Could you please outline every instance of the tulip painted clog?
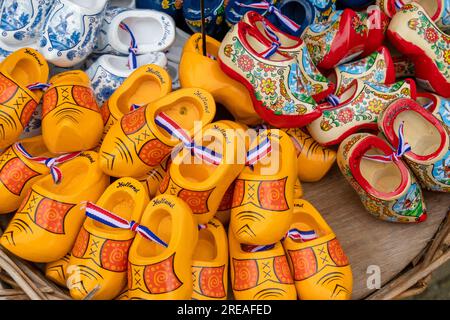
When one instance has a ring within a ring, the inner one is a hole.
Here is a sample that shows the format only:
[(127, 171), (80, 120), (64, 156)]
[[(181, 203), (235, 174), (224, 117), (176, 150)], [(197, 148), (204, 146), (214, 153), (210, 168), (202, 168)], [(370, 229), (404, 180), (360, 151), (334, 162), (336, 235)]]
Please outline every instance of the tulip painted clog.
[(151, 200), (143, 214), (140, 225), (144, 226), (153, 232), (163, 244), (157, 243), (137, 234), (132, 244), (129, 252), (128, 285), (128, 299), (167, 300), (184, 300), (191, 299), (193, 292), (192, 267), (192, 260), (198, 237), (197, 225), (190, 208), (183, 200), (171, 195), (160, 195)]
[[(450, 192), (450, 136), (449, 138), (450, 127), (444, 123), (442, 123), (431, 113), (424, 108), (418, 103), (411, 99), (398, 99), (390, 104), (379, 117), (378, 126), (390, 144), (396, 146), (402, 138), (410, 146), (410, 150), (403, 155), (406, 162), (413, 171), (423, 187), (433, 191)], [(403, 122), (404, 132), (403, 137), (398, 137), (398, 127)]]
[[(337, 162), (342, 173), (346, 179), (355, 190), (359, 196), (363, 205), (370, 214), (379, 219), (392, 222), (411, 223), (426, 221), (426, 209), (420, 186), (405, 163), (394, 156), (392, 147), (384, 140), (374, 135), (363, 133), (350, 135), (340, 144), (337, 157)], [(380, 159), (385, 161), (373, 160)]]
[(60, 183), (54, 183), (52, 175), (46, 175), (32, 186), (29, 192), (22, 202), (18, 210), (0, 239), (1, 245), (17, 256), (33, 262), (52, 262), (61, 258), (70, 251), (74, 243), (85, 218), (82, 201), (96, 201), (103, 192), (109, 183), (109, 177), (103, 174), (98, 165), (98, 155), (94, 152), (82, 152), (74, 159), (62, 164), (60, 168), (63, 177)]
[(3, 60), (0, 65), (0, 87), (2, 88), (0, 98), (0, 109), (1, 113), (0, 122), (0, 149), (7, 147), (17, 141), (22, 132), (29, 122), (31, 117), (40, 101), (44, 92), (40, 90), (34, 90), (33, 85), (37, 83), (46, 83), (48, 79), (49, 69), (44, 57), (36, 51), (30, 48), (24, 48), (16, 51)]
[(335, 234), (320, 214), (308, 201), (298, 199), (294, 201), (294, 212), (289, 233), (282, 242), (284, 248), (291, 268), (299, 299), (304, 300), (349, 300), (351, 297), (353, 280), (352, 277), (352, 271), (348, 260)]
[(56, 261), (47, 263), (45, 267), (45, 276), (52, 281), (62, 287), (66, 287), (67, 285), (66, 280), (67, 282), (67, 269), (69, 265), (70, 255), (69, 253), (62, 258)]
[(326, 146), (338, 144), (346, 137), (351, 134), (361, 130), (377, 130), (377, 120), (379, 115), (384, 109), (388, 103), (402, 97), (411, 98), (415, 99), (416, 95), (416, 89), (414, 81), (410, 79), (403, 80), (391, 85), (384, 85), (366, 82), (356, 79), (352, 83), (339, 97), (340, 103), (336, 106), (324, 104), (320, 106), (323, 111), (322, 117), (314, 121), (308, 126), (308, 130), (312, 137), (320, 144)]
[(192, 266), (193, 288), (193, 292), (192, 299), (197, 300), (226, 300), (228, 291), (228, 241), (226, 231), (221, 222), (213, 218), (205, 225), (199, 226), (198, 241), (193, 256)]
[(247, 246), (240, 244), (232, 232), (230, 228), (228, 234), (229, 242), (230, 268), (231, 284), (233, 291), (235, 300), (296, 300), (297, 295), (293, 279), (283, 247), (279, 241), (272, 245), (268, 246)]
[[(128, 259), (128, 252), (136, 233), (131, 229), (112, 227), (88, 216), (84, 222), (73, 247), (69, 263), (70, 268), (68, 285), (72, 298), (80, 300), (86, 297), (95, 287), (99, 287), (91, 298), (97, 300), (110, 300), (116, 297), (126, 287)], [(139, 222), (142, 214), (149, 201), (146, 191), (137, 180), (130, 178), (120, 178), (109, 186), (98, 200), (95, 205), (89, 204), (87, 210), (92, 209), (95, 215), (97, 210), (110, 212), (114, 215), (128, 221)]]
[[(43, 98), (42, 111), (42, 135), (45, 143), (49, 150), (54, 153), (65, 153), (92, 149), (97, 146), (103, 132), (103, 120), (92, 89), (87, 74), (79, 70), (74, 71), (68, 71), (55, 76), (50, 79), (51, 85), (45, 93)], [(80, 125), (84, 126), (90, 130), (80, 130)]]
[[(166, 116), (171, 117), (170, 128), (174, 122), (180, 125), (186, 131), (186, 135), (190, 137), (194, 135), (194, 129), (198, 129), (212, 121), (216, 111), (214, 99), (206, 90), (194, 88), (178, 90), (123, 116), (121, 120), (113, 125), (109, 130), (104, 139), (100, 149), (100, 167), (109, 175), (118, 177), (129, 176), (138, 178), (143, 176), (153, 168), (159, 165), (171, 152), (173, 147), (180, 143), (180, 139), (172, 137), (167, 130), (167, 121), (163, 120)], [(200, 126), (195, 128), (196, 122), (200, 122)]]

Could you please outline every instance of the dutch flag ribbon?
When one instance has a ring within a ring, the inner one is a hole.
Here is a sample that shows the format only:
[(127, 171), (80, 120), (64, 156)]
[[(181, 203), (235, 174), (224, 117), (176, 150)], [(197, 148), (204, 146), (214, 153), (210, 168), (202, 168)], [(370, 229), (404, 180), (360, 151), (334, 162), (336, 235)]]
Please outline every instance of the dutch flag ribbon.
[(128, 65), (131, 70), (135, 70), (137, 67), (137, 56), (138, 48), (135, 36), (131, 30), (128, 25), (127, 25), (123, 22), (122, 21), (119, 25), (120, 28), (128, 33), (129, 33), (131, 39), (130, 43), (129, 52), (129, 58)]
[(286, 237), (288, 237), (294, 240), (300, 240), (303, 242), (310, 241), (315, 239), (319, 237), (317, 235), (315, 231), (316, 230), (311, 230), (305, 231), (294, 228), (292, 229), (291, 229), (287, 232)]
[(275, 246), (275, 244), (271, 244), (269, 245), (242, 245), (243, 250), (247, 252), (259, 252), (269, 250), (274, 248)]
[(340, 98), (333, 94), (329, 94), (326, 99), (330, 104), (334, 107), (338, 106), (340, 103)]
[(262, 57), (266, 59), (270, 58), (273, 54), (275, 54), (280, 46), (280, 43), (274, 42), (273, 42), (270, 48), (261, 53)]
[(267, 136), (264, 140), (255, 147), (251, 149), (247, 152), (247, 156), (246, 165), (252, 167), (253, 167), (255, 163), (269, 154), (272, 150), (271, 143), (269, 137)]
[(40, 90), (45, 91), (53, 84), (48, 83), (44, 83), (36, 82), (37, 83), (33, 83), (27, 86), (28, 89), (32, 91)]

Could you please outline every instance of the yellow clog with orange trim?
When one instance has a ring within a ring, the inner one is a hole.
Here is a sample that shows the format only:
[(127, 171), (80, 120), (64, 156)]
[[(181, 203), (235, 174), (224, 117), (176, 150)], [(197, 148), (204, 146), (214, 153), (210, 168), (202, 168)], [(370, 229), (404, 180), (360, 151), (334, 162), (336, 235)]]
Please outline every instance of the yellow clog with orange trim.
[(288, 258), (290, 267), (293, 272), (295, 284), (299, 298), (303, 300), (346, 300), (351, 298), (353, 278), (352, 277), (352, 271), (348, 259), (343, 251), (341, 246), (334, 233), (316, 209), (307, 200), (296, 199), (294, 203), (294, 214), (290, 229), (296, 229), (301, 233), (314, 234), (316, 238), (306, 241), (301, 238), (295, 240), (290, 237), (286, 237), (282, 242)]
[(69, 265), (70, 254), (66, 254), (64, 257), (56, 261), (52, 262), (46, 264), (45, 269), (45, 276), (52, 281), (62, 287), (66, 287), (67, 285), (66, 281), (67, 279), (67, 269)]
[(159, 164), (159, 165), (152, 169), (144, 176), (138, 179), (146, 189), (151, 199), (157, 194), (158, 190), (160, 184), (167, 172), (170, 166), (171, 160), (172, 158), (168, 157)]
[(23, 48), (14, 52), (3, 60), (0, 65), (0, 149), (7, 147), (17, 141), (23, 130), (27, 125), (30, 119), (41, 99), (43, 94), (43, 90), (30, 90), (28, 86), (38, 83), (46, 83), (49, 75), (49, 68), (45, 59), (40, 53), (33, 49), (29, 48)]
[(227, 298), (228, 286), (228, 241), (225, 229), (219, 220), (213, 218), (206, 225), (202, 225), (198, 233), (198, 241), (194, 252), (192, 265), (193, 291), (192, 299), (197, 300), (224, 300)]
[(192, 258), (198, 237), (197, 225), (193, 216), (192, 211), (184, 201), (174, 196), (168, 195), (160, 195), (151, 200), (143, 214), (140, 225), (147, 227), (158, 237), (166, 243), (167, 247), (145, 238), (139, 234), (136, 235), (129, 252), (128, 287), (128, 299), (165, 300), (184, 300), (191, 299), (193, 291), (192, 270)]
[[(71, 253), (70, 263), (71, 269), (68, 273), (69, 279), (67, 284), (70, 290), (70, 295), (75, 299), (83, 299), (98, 286), (99, 287), (90, 298), (96, 300), (110, 300), (116, 297), (126, 287), (127, 281), (128, 252), (135, 235), (134, 230), (114, 228), (87, 217), (79, 233)], [(128, 221), (139, 222), (142, 214), (149, 201), (147, 193), (138, 180), (131, 178), (120, 178), (110, 185), (96, 203), (96, 205)]]
[(216, 112), (214, 98), (205, 90), (194, 88), (188, 88), (175, 91), (149, 104), (123, 116), (120, 122), (115, 123), (110, 129), (105, 137), (100, 149), (100, 165), (106, 174), (116, 177), (129, 176), (138, 178), (143, 176), (153, 168), (159, 165), (170, 153), (173, 147), (179, 144), (180, 140), (173, 137), (155, 122), (155, 118), (163, 112), (183, 127), (189, 136), (193, 136), (196, 122), (200, 122), (202, 127), (211, 122)]
[(50, 151), (54, 153), (65, 153), (92, 149), (98, 145), (103, 131), (103, 122), (89, 78), (86, 73), (80, 70), (74, 70), (61, 73), (51, 78), (50, 81), (52, 85), (44, 94), (42, 108), (42, 133), (45, 143)]
[(233, 198), (234, 190), (234, 180), (233, 182), (228, 188), (223, 196), (218, 208), (216, 212), (214, 217), (220, 221), (223, 225), (228, 225), (230, 220), (231, 211)]
[(81, 153), (78, 157), (60, 165), (63, 178), (59, 184), (55, 184), (51, 174), (45, 176), (32, 185), (28, 193), (0, 239), (1, 245), (17, 256), (33, 262), (52, 262), (61, 258), (71, 250), (85, 218), (82, 201), (96, 201), (109, 184), (109, 177), (102, 172), (98, 164), (98, 157), (97, 153), (91, 151)]

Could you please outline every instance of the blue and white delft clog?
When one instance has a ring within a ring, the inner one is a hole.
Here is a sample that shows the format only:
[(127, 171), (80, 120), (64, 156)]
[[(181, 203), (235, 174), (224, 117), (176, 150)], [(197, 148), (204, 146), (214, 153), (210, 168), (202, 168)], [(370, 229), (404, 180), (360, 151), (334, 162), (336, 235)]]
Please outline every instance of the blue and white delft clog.
[(159, 11), (168, 14), (174, 18), (178, 16), (182, 10), (181, 11), (183, 4), (183, 0), (136, 0), (136, 8), (143, 9), (150, 9)]
[[(205, 30), (208, 35), (214, 35), (220, 32), (222, 28), (223, 19), (224, 15), (224, 0), (212, 0), (205, 2)], [(183, 13), (186, 23), (189, 27), (194, 33), (201, 32), (201, 18), (200, 1), (196, 0), (184, 0), (183, 7)]]

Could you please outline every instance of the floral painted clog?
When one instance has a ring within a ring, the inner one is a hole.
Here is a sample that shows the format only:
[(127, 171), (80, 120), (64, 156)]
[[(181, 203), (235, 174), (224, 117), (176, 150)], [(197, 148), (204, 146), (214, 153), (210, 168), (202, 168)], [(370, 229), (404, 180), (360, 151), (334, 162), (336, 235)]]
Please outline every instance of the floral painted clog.
[(391, 84), (395, 82), (396, 76), (393, 61), (391, 55), (386, 47), (380, 47), (379, 49), (368, 56), (362, 59), (337, 66), (330, 75), (329, 78), (336, 82), (336, 95), (340, 96), (354, 79), (358, 79), (369, 82), (381, 84)]
[(228, 233), (229, 245), (231, 286), (236, 300), (296, 300), (297, 295), (293, 279), (283, 247), (279, 241), (272, 245), (268, 246), (248, 246), (240, 244), (233, 233), (230, 228)]
[(191, 299), (193, 293), (192, 260), (198, 237), (197, 225), (191, 210), (183, 200), (171, 195), (160, 195), (151, 200), (143, 214), (140, 225), (144, 226), (153, 232), (161, 242), (157, 243), (139, 234), (136, 235), (129, 252), (128, 283), (128, 299), (165, 300), (184, 300)]
[(304, 126), (321, 115), (321, 111), (316, 107), (316, 103), (312, 97), (308, 87), (302, 83), (302, 78), (297, 76), (300, 72), (298, 66), (297, 59), (278, 51), (278, 44), (272, 43), (254, 28), (244, 22), (240, 22), (232, 27), (223, 40), (219, 52), (219, 60), (222, 70), (228, 75), (246, 86), (252, 98), (255, 111), (268, 123), (276, 127), (293, 127)]
[(192, 266), (193, 288), (193, 292), (192, 299), (197, 300), (223, 300), (227, 299), (228, 287), (228, 241), (226, 231), (224, 227), (219, 220), (213, 218), (205, 225), (199, 226), (198, 241), (193, 256)]
[[(223, 122), (214, 122), (204, 127), (202, 131), (197, 133), (193, 140), (197, 146), (180, 152), (174, 157), (167, 173), (159, 187), (159, 193), (174, 195), (182, 199), (190, 206), (198, 224), (206, 224), (215, 214), (228, 188), (241, 172), (244, 166), (245, 160), (240, 157), (246, 143), (244, 137), (234, 131), (235, 127)], [(197, 152), (201, 148), (207, 148), (212, 151), (208, 153)]]
[[(55, 76), (50, 79), (51, 85), (45, 93), (43, 97), (42, 110), (42, 135), (47, 148), (54, 153), (65, 153), (78, 151), (89, 150), (97, 146), (102, 135), (103, 129), (103, 120), (87, 75), (82, 71), (79, 70), (75, 71), (68, 71)], [(80, 130), (80, 124), (90, 129), (88, 130)]]
[(182, 8), (183, 4), (183, 0), (176, 0), (172, 1), (168, 0), (136, 0), (136, 8), (150, 9), (166, 13), (175, 18), (181, 15)]
[[(380, 130), (384, 135), (390, 144), (396, 146), (402, 138), (410, 147), (410, 150), (403, 155), (406, 162), (413, 171), (423, 187), (433, 191), (450, 192), (450, 126), (440, 122), (435, 116), (424, 108), (418, 103), (411, 99), (398, 99), (390, 104), (380, 116), (378, 123)], [(403, 122), (404, 130), (403, 138), (398, 136), (398, 126)]]
[(300, 181), (307, 182), (316, 182), (322, 179), (331, 168), (336, 159), (336, 152), (331, 149), (323, 147), (316, 142), (311, 136), (303, 131), (299, 128), (291, 128), (284, 131), (290, 136), (296, 149), (297, 161), (297, 174)]
[(384, 13), (381, 9), (374, 6), (370, 6), (364, 11), (358, 11), (357, 13), (361, 20), (363, 24), (367, 25), (367, 39), (364, 45), (364, 50), (361, 56), (366, 56), (372, 53), (378, 49), (383, 43), (385, 39), (386, 31), (390, 21), (389, 17)]
[[(117, 177), (128, 176), (139, 178), (143, 176), (153, 168), (159, 165), (164, 159), (170, 155), (172, 148), (180, 143), (180, 137), (174, 138), (168, 131), (168, 127), (172, 128), (173, 123), (180, 124), (188, 137), (194, 136), (194, 129), (199, 130), (203, 126), (211, 122), (215, 115), (216, 108), (213, 97), (205, 90), (193, 88), (180, 89), (123, 116), (120, 121), (111, 126), (103, 141), (100, 150), (100, 166), (106, 174)], [(169, 123), (165, 120), (167, 116), (173, 120)], [(200, 126), (195, 127), (196, 122), (200, 122)]]
[(45, 267), (45, 276), (52, 281), (62, 287), (66, 287), (67, 285), (67, 269), (69, 265), (70, 255), (69, 253), (62, 258), (56, 261), (47, 263)]
[[(128, 263), (128, 251), (136, 234), (131, 226), (130, 229), (113, 227), (98, 221), (98, 217), (93, 219), (89, 215), (84, 222), (73, 247), (69, 263), (70, 269), (67, 273), (69, 280), (67, 284), (72, 298), (80, 300), (84, 298), (98, 286), (91, 299), (98, 300), (110, 300), (116, 297), (126, 287)], [(137, 180), (130, 178), (120, 178), (109, 186), (95, 204), (88, 203), (86, 213), (96, 215), (98, 211), (112, 213), (113, 217), (118, 217), (127, 221), (139, 222), (143, 212), (149, 201), (147, 193)]]
[(24, 129), (28, 124), (41, 99), (43, 94), (43, 90), (34, 90), (33, 86), (37, 83), (46, 83), (48, 79), (49, 69), (44, 57), (36, 51), (30, 48), (23, 48), (8, 56), (0, 65), (0, 87), (2, 88), (0, 98), (0, 108), (2, 115), (0, 119), (0, 149), (7, 147), (16, 142)]
[(333, 231), (320, 214), (308, 201), (298, 199), (294, 201), (294, 213), (289, 232), (282, 242), (284, 248), (291, 268), (299, 299), (304, 300), (347, 300), (351, 299), (353, 281), (351, 268), (348, 260), (342, 248)]
[[(104, 54), (100, 56), (86, 71), (91, 81), (94, 92), (98, 103), (101, 105), (110, 98), (110, 97), (115, 91), (135, 69), (129, 66), (129, 62), (127, 57), (124, 57)], [(166, 67), (167, 59), (164, 53), (159, 52), (155, 52), (137, 56), (137, 67), (139, 67), (150, 64), (154, 64), (163, 68)]]
[(391, 101), (403, 97), (416, 99), (416, 89), (414, 81), (410, 79), (403, 80), (391, 85), (383, 85), (366, 82), (356, 79), (352, 83), (339, 97), (340, 103), (336, 106), (324, 104), (320, 106), (323, 111), (322, 117), (312, 122), (308, 127), (308, 131), (315, 140), (322, 145), (326, 146), (338, 144), (345, 138), (351, 134), (361, 130), (377, 130), (377, 120), (379, 115)]
[(275, 243), (283, 237), (288, 229), (292, 216), (294, 192), (294, 185), (297, 179), (297, 171), (296, 150), (290, 138), (285, 132), (275, 129), (269, 129), (260, 133), (250, 146), (249, 150), (256, 150), (266, 140), (270, 141), (271, 151), (266, 157), (259, 160), (251, 166), (247, 166), (236, 179), (231, 214), (230, 227), (238, 242), (251, 245), (266, 245)]
[(52, 262), (62, 258), (71, 250), (81, 227), (85, 219), (82, 201), (96, 201), (106, 188), (109, 183), (109, 177), (102, 172), (98, 165), (98, 154), (90, 151), (82, 153), (74, 159), (59, 166), (64, 178), (58, 184), (54, 183), (52, 175), (47, 175), (33, 184), (7, 228), (0, 239), (1, 245), (17, 256), (33, 262)]
[(409, 57), (415, 63), (416, 77), (417, 83), (429, 91), (433, 91), (442, 96), (448, 98), (450, 97), (450, 36), (441, 31), (432, 20), (423, 8), (418, 3), (412, 3), (403, 6), (394, 16), (392, 19), (387, 32), (391, 43), (402, 53)]
[[(205, 28), (205, 32), (209, 35), (214, 35), (220, 32), (222, 28), (222, 24), (224, 16), (224, 0), (212, 0), (205, 2), (204, 14)], [(200, 2), (195, 0), (183, 0), (183, 14), (185, 21), (188, 26), (194, 33), (201, 32), (201, 11)]]
[(216, 102), (224, 106), (233, 116), (238, 121), (250, 125), (254, 125), (261, 122), (260, 118), (253, 108), (253, 103), (250, 94), (243, 84), (231, 78), (222, 71), (217, 60), (220, 44), (220, 42), (211, 37), (207, 36), (206, 39), (207, 56), (203, 56), (202, 51), (202, 38), (199, 32), (189, 38), (184, 47), (181, 59), (179, 73), (180, 80), (182, 88), (193, 87), (198, 87), (204, 89), (212, 94)]
[[(411, 223), (426, 221), (426, 209), (420, 186), (406, 164), (400, 159), (394, 156), (392, 147), (384, 140), (374, 135), (365, 133), (360, 133), (349, 136), (340, 144), (337, 157), (337, 162), (342, 173), (346, 179), (358, 194), (365, 208), (370, 214), (379, 219), (392, 222)], [(372, 158), (387, 160), (380, 161)]]
[(43, 28), (39, 42), (40, 51), (48, 61), (60, 67), (71, 67), (83, 61), (92, 53), (106, 8), (107, 0), (99, 0), (92, 3), (90, 2), (67, 0), (55, 0), (54, 4), (48, 15)]

